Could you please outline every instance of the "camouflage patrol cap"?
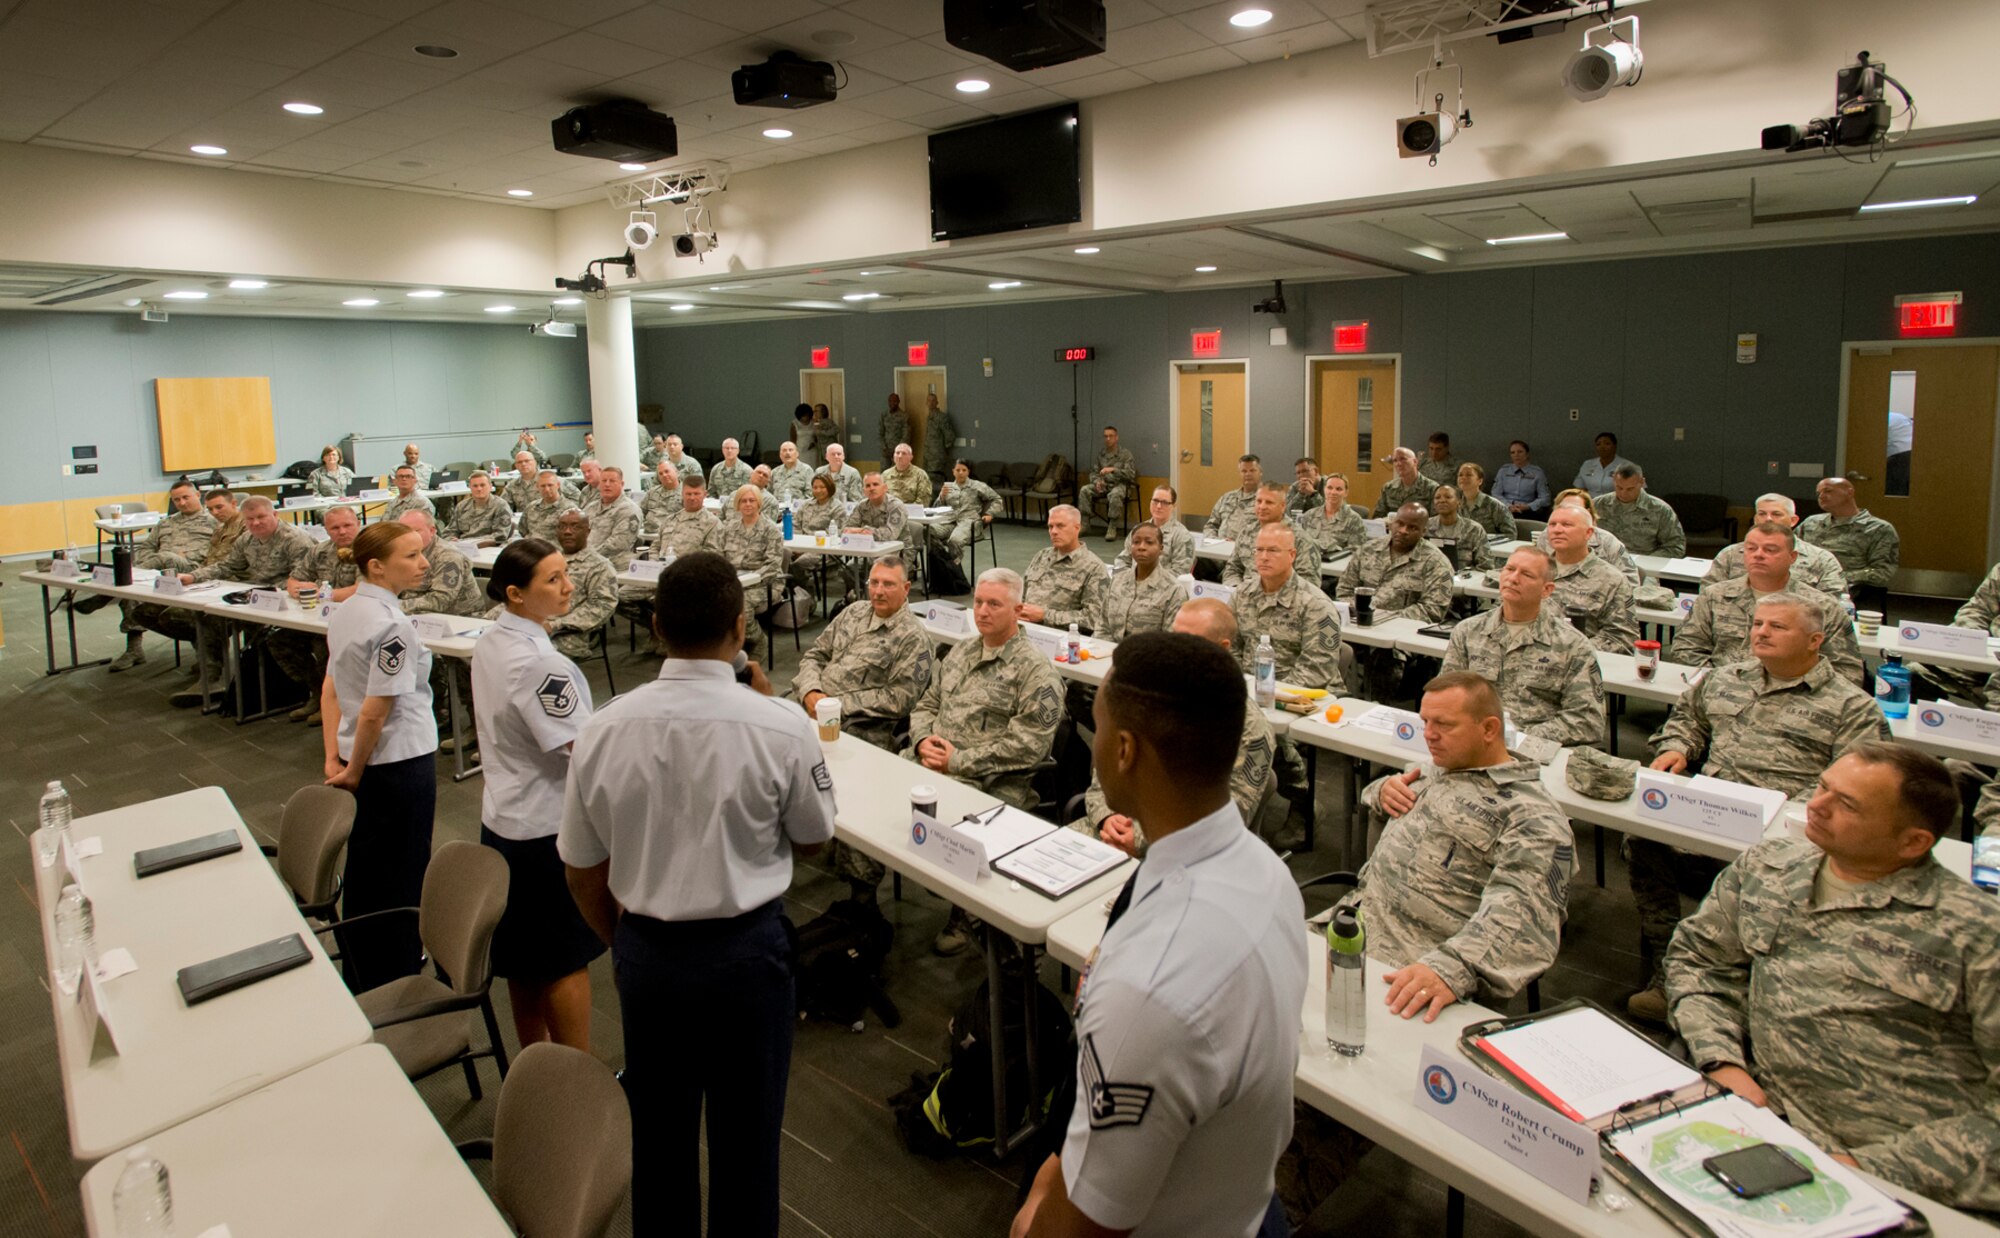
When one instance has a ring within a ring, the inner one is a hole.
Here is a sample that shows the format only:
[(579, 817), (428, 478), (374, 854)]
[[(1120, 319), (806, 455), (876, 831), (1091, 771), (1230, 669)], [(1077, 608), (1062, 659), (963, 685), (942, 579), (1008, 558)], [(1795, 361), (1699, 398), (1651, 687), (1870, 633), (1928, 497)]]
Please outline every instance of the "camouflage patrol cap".
[(1594, 748), (1579, 747), (1571, 749), (1565, 769), (1565, 779), (1571, 790), (1590, 798), (1605, 801), (1618, 801), (1629, 797), (1634, 789), (1638, 762), (1612, 756)]
[(1635, 593), (1635, 606), (1644, 609), (1668, 610), (1674, 608), (1678, 601), (1676, 593), (1672, 589), (1656, 584), (1639, 585)]

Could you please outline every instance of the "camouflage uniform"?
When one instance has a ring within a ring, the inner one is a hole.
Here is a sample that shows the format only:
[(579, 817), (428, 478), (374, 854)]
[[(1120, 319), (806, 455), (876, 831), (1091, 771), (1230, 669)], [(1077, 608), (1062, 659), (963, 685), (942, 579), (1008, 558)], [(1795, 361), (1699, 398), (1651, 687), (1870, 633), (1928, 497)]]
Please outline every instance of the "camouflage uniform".
[(882, 475), (891, 499), (904, 504), (929, 505), (934, 492), (929, 476), (923, 469), (913, 464), (908, 470), (899, 471), (892, 467), (883, 471)]
[(997, 517), (1002, 514), (1004, 503), (998, 494), (984, 482), (969, 478), (963, 485), (954, 480), (944, 483), (938, 495), (939, 503), (951, 508), (950, 523), (925, 526), (925, 536), (930, 545), (955, 556), (972, 542), (982, 515)]
[(517, 438), (517, 442), (508, 453), (509, 459), (523, 451), (529, 452), (539, 468), (549, 468), (549, 458), (546, 452), (536, 444), (530, 443), (524, 438)]
[(557, 650), (577, 662), (597, 654), (590, 635), (608, 622), (615, 613), (619, 595), (616, 571), (605, 557), (586, 546), (581, 552), (566, 556), (568, 571), (574, 589), (568, 612), (549, 623), (551, 640)]
[(153, 528), (143, 542), (137, 546), (134, 561), (137, 567), (166, 571), (192, 572), (205, 561), (215, 540), (218, 524), (206, 511), (198, 510), (190, 515), (174, 511)]
[(1406, 484), (1393, 477), (1385, 483), (1372, 510), (1372, 517), (1379, 519), (1391, 515), (1407, 503), (1418, 503), (1427, 513), (1431, 510), (1435, 492), (1438, 483), (1423, 475), (1420, 468), (1417, 478)]
[(904, 543), (904, 558), (907, 564), (914, 561), (914, 543), (909, 534), (908, 514), (902, 504), (891, 496), (886, 496), (879, 504), (865, 500), (854, 505), (847, 515), (842, 528), (866, 528), (872, 532), (877, 543), (896, 541)]
[(771, 469), (771, 494), (780, 503), (796, 500), (802, 503), (810, 501), (812, 497), (810, 483), (813, 472), (811, 467), (803, 462), (796, 462), (790, 465), (779, 464)]
[(947, 773), (1025, 811), (1037, 803), (1031, 780), (1034, 767), (1049, 754), (1063, 712), (1061, 684), (1052, 665), (1018, 630), (997, 650), (976, 638), (955, 646), (938, 667), (911, 714), (910, 747), (902, 754), (913, 759), (919, 742), (934, 734), (950, 742), (954, 748)]
[[(1951, 622), (1953, 626), (1986, 631), (1989, 636), (2000, 635), (2000, 566), (1994, 566), (1971, 596), (1956, 612)], [(1974, 704), (1980, 703), (1988, 677), (1961, 670), (1912, 661), (1908, 664), (1910, 669), (1925, 676), (1952, 697)]]
[(1461, 503), (1461, 514), (1475, 521), (1491, 535), (1511, 540), (1517, 537), (1515, 518), (1505, 505), (1488, 493), (1482, 491), (1475, 497)]
[[(1246, 710), (1237, 756), (1230, 775), (1230, 797), (1246, 824), (1254, 830), (1259, 810), (1271, 788), (1276, 742), (1268, 720), (1253, 702)], [(1094, 768), (1085, 797), (1085, 815), (1068, 826), (1094, 838), (1099, 838), (1103, 821), (1112, 814)], [(1133, 820), (1134, 834), (1139, 853), (1143, 858), (1147, 843), (1142, 823)]]
[(1671, 506), (1642, 488), (1637, 499), (1629, 505), (1620, 501), (1615, 493), (1596, 497), (1592, 502), (1600, 529), (1619, 538), (1632, 553), (1677, 557), (1686, 555), (1686, 539), (1681, 523)]
[[(1746, 575), (1701, 588), (1686, 622), (1675, 633), (1672, 649), (1673, 660), (1690, 666), (1720, 666), (1750, 659), (1750, 625), (1759, 597)], [(1863, 682), (1863, 665), (1854, 629), (1841, 604), (1825, 593), (1789, 582), (1783, 592), (1818, 607), (1824, 627), (1823, 657), (1833, 664), (1835, 671), (1855, 683)]]
[(1323, 505), (1297, 519), (1296, 526), (1303, 542), (1310, 544), (1322, 563), (1358, 548), (1368, 540), (1362, 509), (1346, 504), (1338, 514), (1328, 518)]
[(722, 525), (716, 515), (704, 509), (689, 512), (677, 506), (672, 512), (662, 517), (658, 524), (654, 542), (653, 557), (664, 560), (670, 547), (677, 556), (703, 551), (721, 552)]
[[(1832, 595), (1837, 599), (1846, 595), (1847, 580), (1838, 560), (1829, 552), (1808, 542), (1794, 540), (1797, 557), (1789, 572), (1793, 581)], [(1743, 544), (1737, 543), (1726, 547), (1716, 555), (1711, 567), (1699, 583), (1705, 586), (1744, 576), (1746, 572)]]
[(521, 510), (519, 532), (524, 537), (534, 537), (553, 542), (557, 542), (557, 528), (560, 517), (565, 512), (580, 509), (576, 503), (561, 497), (552, 503), (544, 500), (538, 495), (530, 504)]
[(1453, 526), (1444, 526), (1439, 517), (1433, 517), (1426, 523), (1426, 542), (1443, 544), (1436, 546), (1456, 571), (1484, 571), (1492, 566), (1486, 530), (1479, 524), (1461, 513)]
[(892, 458), (894, 449), (898, 445), (907, 443), (914, 448), (918, 445), (909, 442), (909, 431), (910, 425), (908, 412), (900, 407), (883, 412), (879, 423), (880, 447), (883, 458)]
[(591, 526), (587, 546), (604, 556), (616, 570), (622, 571), (629, 565), (640, 538), (642, 519), (640, 512), (628, 496), (622, 494), (617, 500), (590, 514)]
[(752, 467), (739, 457), (735, 462), (720, 461), (709, 471), (708, 488), (710, 494), (721, 499), (727, 505), (737, 490), (752, 483)]
[(309, 553), (300, 557), (293, 566), (288, 579), (303, 582), (329, 583), (336, 589), (352, 586), (359, 582), (359, 573), (356, 565), (341, 558), (339, 554), (340, 549), (330, 541), (315, 542)]
[(403, 610), (409, 614), (440, 614), (472, 617), (482, 614), (490, 604), (468, 558), (445, 542), (435, 541), (424, 551), (428, 566), (422, 585), (403, 595)]
[[(304, 678), (287, 668), (287, 674), (317, 691), (317, 685), (323, 680), (329, 656), (325, 637), (317, 633), (283, 629), (274, 631), (267, 637), (274, 658), (282, 667), (303, 669), (310, 666), (310, 677)], [(338, 547), (329, 540), (314, 543), (310, 552), (294, 563), (289, 580), (330, 584), (335, 590), (355, 585), (359, 579), (359, 570), (352, 562), (341, 560)]]
[(1766, 1093), (1772, 1108), (1825, 1152), (1852, 1156), (1863, 1170), (1954, 1207), (2000, 1211), (2000, 1121), (1996, 1121), (1994, 1062), (2000, 1055), (2000, 909), (1991, 897), (1927, 857), (1859, 890), (1814, 890), (1823, 854), (1805, 839), (1761, 843), (1737, 858), (1675, 938), (1667, 960), (1667, 988), (1673, 1020), (1697, 1064), (1746, 1067)]
[[(1163, 547), (1158, 567), (1176, 577), (1191, 573), (1195, 561), (1194, 536), (1177, 518), (1169, 518), (1166, 525), (1159, 527)], [(1114, 561), (1113, 569), (1121, 571), (1132, 566), (1131, 547), (1131, 535), (1128, 531), (1124, 547)]]
[(1024, 571), (1024, 603), (1043, 607), (1045, 612), (1040, 622), (1048, 627), (1063, 628), (1074, 622), (1086, 631), (1095, 632), (1105, 627), (1105, 605), (1108, 580), (1105, 564), (1082, 546), (1061, 555), (1051, 545), (1038, 552)]
[(639, 447), (638, 460), (639, 466), (650, 473), (664, 454), (664, 449), (655, 446), (650, 436), (645, 434), (642, 427)]
[(645, 492), (640, 504), (642, 529), (655, 532), (670, 513), (682, 511), (682, 495), (678, 485), (656, 486)]
[(1341, 600), (1351, 600), (1359, 587), (1375, 588), (1373, 613), (1379, 620), (1405, 614), (1424, 623), (1437, 623), (1448, 615), (1452, 594), (1452, 571), (1450, 563), (1438, 549), (1421, 540), (1399, 561), (1391, 550), (1387, 536), (1371, 540), (1355, 551), (1347, 570), (1343, 573), (1336, 596)]
[[(1983, 786), (1972, 817), (1979, 836), (2000, 833), (2000, 781), (1989, 781)], [(1990, 701), (1987, 708), (1993, 708)]]
[[(1512, 760), (1493, 767), (1445, 771), (1426, 761), (1411, 788), (1418, 799), (1407, 814), (1390, 819), (1345, 905), (1359, 905), (1372, 954), (1400, 966), (1420, 963), (1430, 968), (1458, 999), (1505, 1000), (1519, 992), (1555, 962), (1574, 863), (1573, 832), (1567, 819), (1540, 785), (1540, 767), (1531, 761)], [(1367, 807), (1380, 812), (1380, 778), (1362, 793)]]
[[(1640, 574), (1635, 561), (1620, 539), (1606, 530), (1594, 528), (1591, 533), (1587, 548), (1590, 554), (1603, 560), (1615, 568), (1636, 587), (1640, 580)], [(1535, 546), (1545, 551), (1552, 551), (1545, 529), (1535, 533), (1533, 540)]]
[(850, 505), (860, 502), (864, 496), (862, 474), (851, 465), (844, 464), (837, 473), (824, 465), (815, 471), (814, 476), (827, 476), (834, 484), (835, 489), (834, 498), (841, 503)]
[(1225, 530), (1232, 526), (1240, 515), (1248, 513), (1250, 519), (1254, 520), (1254, 509), (1255, 487), (1247, 492), (1239, 488), (1226, 493), (1216, 500), (1211, 509), (1203, 528), (1204, 536), (1215, 538), (1228, 538), (1229, 534)]
[(1187, 596), (1183, 585), (1157, 564), (1151, 575), (1142, 582), (1137, 577), (1135, 568), (1115, 572), (1108, 582), (1102, 604), (1103, 625), (1095, 633), (1114, 641), (1122, 641), (1134, 633), (1169, 630)]
[(927, 412), (921, 444), (911, 444), (916, 450), (916, 462), (936, 472), (948, 474), (952, 451), (957, 438), (950, 414), (941, 408)]
[(1341, 624), (1337, 610), (1323, 592), (1293, 573), (1277, 591), (1266, 593), (1258, 579), (1235, 591), (1231, 605), (1240, 630), (1232, 650), (1245, 673), (1254, 673), (1259, 636), (1270, 636), (1279, 680), (1297, 687), (1326, 690), (1337, 695), (1345, 690), (1339, 666)]
[[(1234, 547), (1231, 557), (1222, 568), (1222, 582), (1233, 588), (1239, 588), (1258, 579), (1254, 564), (1255, 540), (1265, 527), (1260, 521), (1251, 526), (1250, 531), (1234, 540)], [(1300, 534), (1295, 526), (1291, 526), (1294, 534), (1295, 550), (1294, 572), (1309, 583), (1318, 581), (1321, 558), (1315, 546)], [(1282, 517), (1277, 523), (1289, 526), (1289, 522)]]
[(384, 521), (398, 520), (403, 514), (410, 512), (420, 512), (435, 519), (435, 507), (431, 500), (420, 492), (414, 490), (407, 496), (398, 495), (387, 502), (380, 519)]
[[(846, 517), (846, 507), (837, 499), (825, 504), (809, 501), (801, 505), (794, 513), (794, 537), (809, 538), (818, 533), (826, 532), (830, 543), (836, 542)], [(825, 570), (829, 593), (843, 593), (848, 574), (841, 557), (809, 552), (793, 554), (790, 577), (799, 586), (811, 589), (821, 568)]]
[(269, 537), (262, 539), (247, 535), (238, 537), (220, 560), (213, 560), (190, 573), (196, 582), (219, 580), (280, 588), (290, 576), (294, 564), (311, 553), (315, 541), (298, 526), (280, 522)]
[[(1560, 611), (1581, 610), (1580, 630), (1597, 650), (1627, 654), (1638, 637), (1634, 584), (1602, 558), (1588, 553), (1575, 565), (1556, 564), (1554, 594), (1543, 605), (1553, 604)], [(1676, 656), (1680, 652), (1677, 637)]]
[(505, 499), (496, 495), (490, 498), (482, 505), (465, 496), (458, 500), (445, 527), (446, 537), (459, 540), (493, 540), (503, 544), (514, 536), (514, 512)]
[[(1083, 482), (1081, 498), (1087, 513), (1095, 515), (1103, 520), (1107, 529), (1125, 522), (1126, 502), (1137, 483), (1136, 458), (1133, 452), (1122, 445), (1114, 449), (1099, 451), (1089, 477)], [(1106, 468), (1115, 470), (1109, 475), (1104, 475), (1099, 471)]]
[[(507, 482), (501, 493), (512, 511), (523, 514), (540, 496), (537, 478), (532, 476), (522, 476)], [(559, 495), (572, 504), (580, 504), (581, 490), (570, 482), (558, 479)]]
[(1434, 460), (1426, 453), (1419, 462), (1417, 471), (1421, 477), (1430, 481), (1436, 486), (1449, 485), (1455, 486), (1457, 474), (1462, 462), (1454, 455), (1448, 454), (1443, 461)]
[(1285, 515), (1295, 521), (1300, 517), (1315, 510), (1323, 510), (1323, 496), (1324, 478), (1304, 491), (1299, 490), (1296, 483), (1288, 490), (1285, 508)]
[(1518, 628), (1506, 622), (1499, 608), (1484, 611), (1455, 626), (1442, 662), (1443, 671), (1473, 670), (1496, 686), (1510, 722), (1527, 733), (1567, 746), (1596, 745), (1605, 739), (1606, 708), (1599, 664), (1589, 643), (1545, 603), (1531, 622)]
[(330, 472), (323, 467), (315, 468), (308, 477), (306, 485), (309, 494), (318, 497), (336, 498), (345, 496), (347, 488), (354, 481), (354, 473), (342, 464)]
[[(219, 525), (205, 510), (194, 516), (171, 515), (156, 528), (135, 554), (135, 565), (169, 571), (193, 573), (203, 567), (223, 563), (245, 532), (241, 514)], [(169, 607), (154, 603), (122, 604), (120, 630), (128, 634), (151, 630), (176, 641), (194, 641), (198, 630), (193, 611), (184, 607)], [(219, 655), (221, 626), (213, 625), (219, 636), (210, 638), (205, 647)]]
[(784, 601), (787, 590), (780, 587), (785, 580), (783, 538), (778, 528), (760, 519), (746, 526), (738, 516), (721, 527), (719, 552), (741, 573), (756, 573), (762, 585), (745, 585), (744, 604), (746, 618), (746, 648), (755, 651), (761, 643), (762, 631), (755, 617), (769, 607), (774, 608)]
[(1832, 553), (1837, 558), (1850, 584), (1887, 588), (1899, 566), (1900, 546), (1899, 535), (1890, 523), (1861, 508), (1854, 516), (1837, 519), (1823, 512), (1807, 517), (1797, 529), (1798, 536)]
[(704, 476), (702, 467), (697, 459), (683, 452), (682, 456), (677, 461), (667, 457), (663, 456), (679, 476), (683, 482), (689, 478), (694, 477)]
[[(1755, 659), (1716, 667), (1680, 700), (1658, 738), (1657, 752), (1680, 752), (1688, 757), (1690, 767), (1717, 778), (1778, 790), (1795, 797), (1810, 792), (1822, 771), (1856, 742), (1891, 737), (1886, 722), (1871, 698), (1822, 658), (1798, 679), (1775, 679)], [(1710, 858), (1677, 855), (1667, 843), (1632, 837), (1627, 873), (1639, 916), (1642, 958), (1653, 963), (1656, 978), (1681, 914), (1679, 869), (1705, 868), (1711, 874), (1721, 866)]]

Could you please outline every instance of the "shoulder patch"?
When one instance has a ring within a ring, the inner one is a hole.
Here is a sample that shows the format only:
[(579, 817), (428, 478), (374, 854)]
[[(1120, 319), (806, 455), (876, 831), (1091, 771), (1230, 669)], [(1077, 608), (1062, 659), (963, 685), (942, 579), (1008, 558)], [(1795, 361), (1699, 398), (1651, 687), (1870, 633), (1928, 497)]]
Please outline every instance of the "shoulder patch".
[(812, 776), (816, 787), (823, 792), (831, 792), (833, 784), (825, 762), (821, 761), (814, 766)]
[(393, 636), (378, 647), (377, 664), (382, 673), (390, 675), (397, 674), (403, 667), (408, 648), (401, 636)]
[(568, 675), (552, 673), (546, 676), (536, 690), (537, 699), (545, 713), (552, 718), (566, 718), (574, 714), (578, 703), (578, 697), (573, 680)]
[(1138, 1125), (1148, 1112), (1155, 1089), (1150, 1085), (1111, 1082), (1104, 1079), (1100, 1060), (1094, 1045), (1094, 1035), (1086, 1034), (1081, 1049), (1080, 1058), (1082, 1097), (1088, 1107), (1090, 1127), (1094, 1130), (1127, 1125)]

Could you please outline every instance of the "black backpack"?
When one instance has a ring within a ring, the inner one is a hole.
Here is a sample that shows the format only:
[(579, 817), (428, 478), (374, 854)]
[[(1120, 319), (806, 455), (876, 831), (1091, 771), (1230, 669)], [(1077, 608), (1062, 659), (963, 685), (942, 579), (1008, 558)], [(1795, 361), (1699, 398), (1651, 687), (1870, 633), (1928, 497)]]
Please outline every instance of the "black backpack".
[[(909, 1150), (939, 1158), (993, 1142), (993, 1085), (988, 983), (983, 980), (951, 1019), (947, 1032), (947, 1067), (929, 1074), (913, 1072), (910, 1087), (888, 1099)], [(1060, 1084), (1076, 1069), (1070, 1019), (1062, 999), (1038, 982), (1032, 986), (1041, 1105), (1045, 1112)], [(1017, 960), (1003, 967), (1002, 1012), (1007, 1080), (1006, 1121), (1016, 1128), (1028, 1117), (1029, 1093), (1021, 965)]]
[(863, 1030), (863, 1013), (872, 1008), (886, 1027), (899, 1026), (900, 1013), (881, 985), (881, 972), (894, 937), (893, 928), (875, 903), (841, 900), (797, 931), (796, 997), (800, 1014), (846, 1025), (855, 1033)]
[(973, 586), (964, 574), (956, 557), (949, 553), (931, 547), (927, 552), (928, 595), (949, 597), (962, 595), (971, 592)]

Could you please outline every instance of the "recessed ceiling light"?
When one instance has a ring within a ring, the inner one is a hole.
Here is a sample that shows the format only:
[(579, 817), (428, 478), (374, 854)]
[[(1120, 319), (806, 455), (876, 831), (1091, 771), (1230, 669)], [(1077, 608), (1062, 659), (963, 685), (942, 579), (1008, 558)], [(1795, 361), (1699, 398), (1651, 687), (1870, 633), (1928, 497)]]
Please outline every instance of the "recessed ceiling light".
[(676, 303), (669, 306), (669, 309), (676, 312), (682, 312), (691, 311), (698, 307), (689, 303)]
[(533, 191), (521, 188), (513, 188), (506, 191), (507, 195), (516, 198), (525, 198), (533, 196)]
[(984, 93), (990, 89), (990, 84), (987, 80), (976, 78), (967, 78), (957, 82), (955, 88), (960, 93), (975, 94)]
[(857, 302), (875, 299), (879, 298), (881, 294), (877, 292), (861, 292), (857, 293), (845, 294), (842, 297), (843, 301), (852, 302)]
[(788, 139), (794, 135), (792, 130), (774, 127), (765, 129), (761, 132), (765, 137), (776, 140)]
[(1863, 204), (1858, 209), (1862, 212), (1874, 212), (1970, 205), (1977, 201), (1977, 195), (1960, 195), (1935, 198), (1903, 200)]
[(1076, 247), (1073, 252), (1079, 255), (1093, 255), (1100, 252), (1100, 248), (1095, 246)]
[(575, 297), (567, 297), (553, 300), (550, 304), (560, 307), (568, 307), (578, 305), (582, 303), (582, 299)]
[(1228, 20), (1231, 25), (1240, 28), (1254, 28), (1266, 24), (1272, 20), (1272, 12), (1259, 8), (1247, 8), (1232, 15)]
[(325, 109), (318, 105), (301, 101), (283, 103), (283, 110), (294, 114), (311, 116), (323, 114)]
[(405, 295), (410, 298), (417, 299), (433, 299), (440, 298), (446, 295), (444, 291), (432, 289), (409, 290)]
[(192, 153), (205, 156), (221, 156), (229, 154), (227, 149), (221, 146), (206, 144), (196, 144), (189, 147)]
[(1200, 265), (1195, 268), (1195, 273), (1212, 273), (1216, 271), (1217, 267), (1213, 265)]
[(841, 47), (851, 45), (857, 41), (857, 36), (848, 31), (833, 29), (814, 31), (808, 36), (814, 43), (829, 47)]
[(413, 49), (417, 54), (428, 57), (440, 59), (448, 59), (457, 57), (459, 53), (449, 46), (424, 44), (425, 45), (416, 45)]
[(428, 162), (422, 160), (412, 159), (398, 160), (398, 166), (415, 169), (422, 169), (430, 166)]
[(1023, 287), (1022, 281), (1015, 280), (1013, 281), (999, 281), (988, 283), (988, 289), (997, 291)]
[(707, 291), (714, 292), (719, 292), (725, 290), (723, 286), (710, 286)]
[(1561, 231), (1527, 234), (1496, 238), (1488, 238), (1485, 243), (1496, 246), (1557, 241), (1569, 239), (1568, 233)]
[(515, 306), (502, 304), (485, 307), (484, 312), (496, 314), (512, 313), (516, 310)]
[(177, 290), (164, 293), (165, 299), (194, 301), (208, 298), (209, 294), (205, 291), (197, 290)]
[(269, 286), (267, 281), (255, 279), (234, 279), (229, 281), (228, 288), (235, 290), (254, 290), (263, 289)]
[(367, 308), (374, 307), (380, 304), (378, 299), (364, 297), (344, 300), (342, 304), (347, 307), (354, 308)]
[(623, 170), (630, 172), (640, 172), (645, 171), (648, 165), (644, 163), (628, 162), (624, 162), (617, 165)]

